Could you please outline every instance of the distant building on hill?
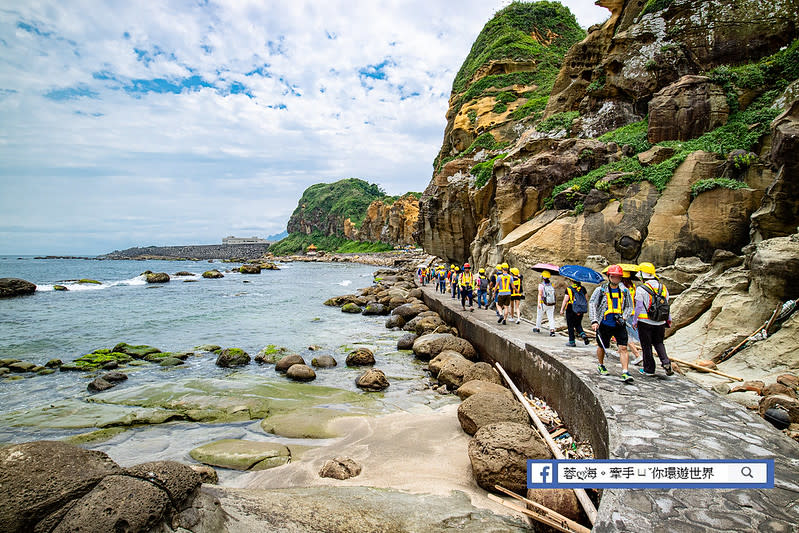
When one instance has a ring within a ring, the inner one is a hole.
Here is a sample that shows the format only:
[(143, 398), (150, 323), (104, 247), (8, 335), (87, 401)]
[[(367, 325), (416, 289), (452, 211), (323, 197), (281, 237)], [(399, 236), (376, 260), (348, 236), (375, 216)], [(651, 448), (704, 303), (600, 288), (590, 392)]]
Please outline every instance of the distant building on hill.
[(270, 244), (270, 242), (265, 239), (259, 238), (254, 236), (252, 237), (239, 238), (234, 236), (229, 236), (222, 239), (222, 245), (248, 244)]
[(306, 251), (306, 255), (310, 256), (314, 256), (318, 255), (318, 251), (316, 245), (312, 244), (308, 246)]

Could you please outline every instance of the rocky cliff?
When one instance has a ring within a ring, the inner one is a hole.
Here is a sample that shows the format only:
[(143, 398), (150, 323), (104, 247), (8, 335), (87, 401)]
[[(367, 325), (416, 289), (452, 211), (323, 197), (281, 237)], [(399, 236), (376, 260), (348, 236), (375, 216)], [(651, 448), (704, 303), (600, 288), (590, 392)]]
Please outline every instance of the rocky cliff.
[(418, 215), (419, 193), (408, 193), (399, 197), (388, 196), (376, 185), (358, 179), (350, 178), (328, 184), (324, 183), (312, 185), (303, 194), (287, 225), (288, 239), (301, 235), (321, 235), (356, 241), (402, 245), (413, 243), (413, 234)]
[[(717, 249), (738, 253), (751, 241), (792, 234), (799, 223), (795, 193), (796, 155), (788, 156), (792, 112), (772, 123), (776, 116), (790, 107), (799, 92), (799, 0), (717, 2), (690, 0), (652, 0), (645, 2), (603, 0), (599, 3), (611, 11), (606, 23), (590, 28), (586, 37), (560, 56), (558, 73), (539, 113), (509, 119), (489, 130), (495, 142), (479, 142), (480, 135), (464, 150), (468, 132), (459, 116), (470, 108), (482, 109), (481, 95), (473, 96), (467, 87), (483, 82), (479, 76), (517, 57), (506, 48), (481, 54), (481, 47), (490, 47), (484, 34), (496, 34), (498, 25), (512, 26), (529, 10), (533, 19), (539, 4), (554, 9), (551, 3), (514, 4), (499, 12), (485, 27), (458, 75), (469, 65), (474, 78), (454, 83), (444, 140), (431, 182), (422, 196), (417, 237), (428, 252), (449, 260), (489, 264), (507, 257), (524, 266), (543, 260), (582, 263), (588, 256), (601, 254), (611, 261), (650, 261), (665, 266), (680, 257), (698, 256), (708, 261)], [(565, 34), (562, 29), (537, 26), (520, 41), (532, 35)], [(546, 62), (526, 57), (528, 73)], [(551, 62), (557, 51), (554, 47), (545, 58)], [(473, 58), (486, 59), (475, 68)]]

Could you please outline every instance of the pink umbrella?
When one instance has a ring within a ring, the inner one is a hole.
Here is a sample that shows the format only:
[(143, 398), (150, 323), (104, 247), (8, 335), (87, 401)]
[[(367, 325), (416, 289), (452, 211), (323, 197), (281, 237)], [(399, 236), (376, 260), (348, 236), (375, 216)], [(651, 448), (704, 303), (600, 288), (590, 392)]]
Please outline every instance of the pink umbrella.
[(539, 272), (548, 271), (554, 275), (559, 275), (559, 267), (553, 264), (547, 263), (538, 263), (531, 268), (531, 269)]

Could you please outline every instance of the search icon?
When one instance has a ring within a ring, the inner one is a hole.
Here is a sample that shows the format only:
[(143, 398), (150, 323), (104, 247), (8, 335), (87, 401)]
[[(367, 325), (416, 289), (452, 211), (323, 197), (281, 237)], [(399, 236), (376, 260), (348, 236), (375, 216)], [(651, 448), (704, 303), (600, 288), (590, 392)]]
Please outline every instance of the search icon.
[(745, 477), (748, 477), (754, 479), (751, 468), (749, 466), (745, 466), (741, 468), (741, 475)]

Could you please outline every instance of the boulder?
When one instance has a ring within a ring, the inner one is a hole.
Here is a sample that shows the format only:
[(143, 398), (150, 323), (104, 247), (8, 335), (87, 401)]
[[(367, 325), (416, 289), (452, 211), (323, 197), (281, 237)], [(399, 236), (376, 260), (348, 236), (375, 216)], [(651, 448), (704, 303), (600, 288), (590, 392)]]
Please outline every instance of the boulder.
[(221, 346), (217, 345), (209, 344), (203, 344), (205, 345), (201, 345), (194, 347), (195, 352), (196, 351), (203, 352), (214, 352), (221, 349)]
[(118, 372), (114, 371), (115, 372), (109, 372), (99, 377), (110, 383), (118, 383), (127, 380), (128, 376), (122, 372)]
[(255, 362), (263, 364), (264, 363), (275, 364), (282, 358), (289, 354), (288, 348), (271, 344), (260, 350), (254, 358)]
[(451, 357), (441, 365), (441, 368), (436, 378), (451, 390), (456, 389), (462, 385), (464, 381), (464, 374), (475, 364), (463, 357)]
[(457, 389), (456, 393), (461, 400), (464, 400), (476, 394), (485, 392), (501, 394), (505, 394), (508, 398), (513, 399), (513, 393), (508, 389), (496, 383), (473, 379), (468, 381), (464, 377), (464, 383)]
[(478, 485), (486, 490), (496, 492), (495, 485), (499, 485), (515, 492), (521, 492), (527, 490), (527, 460), (545, 459), (552, 458), (549, 449), (537, 432), (526, 423), (504, 422), (489, 423), (478, 430), (467, 447), (473, 475)]
[(179, 505), (189, 499), (199, 487), (201, 483), (201, 476), (188, 465), (173, 461), (155, 461), (139, 464), (125, 469), (126, 474), (140, 478), (149, 480), (167, 492), (173, 502)]
[(347, 355), (346, 362), (346, 366), (366, 366), (375, 364), (375, 360), (374, 353), (370, 349), (361, 347), (352, 351)]
[(56, 368), (60, 367), (63, 363), (60, 359), (50, 359), (45, 365), (46, 368)]
[(788, 396), (793, 398), (797, 397), (796, 391), (792, 388), (779, 383), (773, 383), (763, 388), (761, 394), (763, 396), (769, 396), (777, 394)]
[(106, 476), (122, 472), (121, 468), (103, 452), (84, 449), (64, 442), (48, 441), (34, 441), (0, 448), (0, 485), (3, 491), (3, 503), (0, 507), (0, 521), (4, 531), (34, 531), (36, 525), (54, 511), (68, 506), (72, 501), (85, 495)]
[(252, 264), (246, 264), (239, 267), (239, 272), (243, 274), (260, 274), (262, 269), (260, 265)]
[(314, 370), (310, 367), (304, 364), (293, 364), (286, 372), (286, 376), (291, 379), (297, 381), (311, 381), (316, 379), (316, 374)]
[(360, 306), (366, 304), (366, 300), (362, 297), (354, 294), (344, 295), (330, 298), (323, 303), (327, 306), (340, 307), (348, 303), (353, 303)]
[(167, 273), (161, 272), (159, 273), (152, 273), (146, 274), (146, 283), (165, 283), (170, 281), (170, 277)]
[(36, 290), (36, 285), (28, 281), (17, 278), (0, 278), (0, 298), (11, 297), (33, 294)]
[(391, 313), (402, 317), (406, 322), (409, 321), (421, 313), (430, 310), (425, 304), (419, 303), (407, 303), (394, 308)]
[(405, 320), (402, 316), (396, 315), (390, 315), (386, 320), (385, 327), (389, 329), (397, 328), (401, 328), (406, 324)]
[(209, 484), (218, 484), (218, 475), (216, 471), (213, 467), (206, 465), (201, 465), (193, 464), (189, 466), (194, 472), (198, 474), (202, 483)]
[(646, 151), (638, 154), (637, 157), (641, 165), (645, 166), (656, 165), (672, 157), (676, 152), (675, 148), (662, 146), (654, 146)]
[(329, 368), (337, 366), (337, 362), (332, 356), (328, 355), (322, 355), (312, 359), (311, 363), (313, 367), (322, 368)]
[(785, 373), (787, 374), (782, 374), (777, 377), (777, 383), (784, 385), (793, 389), (799, 388), (799, 377), (793, 374)]
[(114, 387), (117, 384), (109, 382), (101, 377), (98, 377), (88, 384), (87, 390), (94, 392), (99, 392), (107, 390)]
[(16, 362), (8, 365), (8, 367), (11, 372), (20, 373), (32, 372), (37, 365), (33, 363), (24, 361), (19, 361), (21, 362)]
[(389, 311), (388, 307), (384, 306), (383, 304), (371, 302), (363, 309), (363, 314), (368, 316), (383, 315), (388, 315)]
[(296, 354), (292, 354), (285, 356), (278, 361), (275, 366), (276, 371), (285, 373), (291, 366), (296, 365), (305, 365), (305, 361), (300, 355)]
[(776, 394), (774, 395), (763, 397), (760, 401), (758, 410), (761, 416), (770, 408), (773, 408), (779, 406), (785, 409), (788, 413), (791, 423), (799, 423), (799, 400), (789, 396)]
[(350, 458), (344, 457), (336, 457), (325, 462), (325, 463), (318, 473), (320, 477), (337, 479), (342, 480), (357, 476), (361, 473), (361, 466)]
[(158, 362), (159, 366), (166, 367), (173, 367), (183, 365), (185, 364), (185, 361), (179, 358), (172, 356), (162, 357)]
[(291, 453), (287, 447), (276, 442), (250, 441), (235, 439), (222, 439), (192, 449), (189, 454), (192, 458), (204, 464), (237, 470), (262, 470), (286, 464), (290, 461)]
[[(148, 355), (152, 354), (161, 353), (160, 349), (147, 345), (130, 345), (126, 343), (119, 343), (111, 349), (111, 352), (126, 354), (137, 359), (142, 359)], [(100, 350), (96, 350), (95, 353), (100, 353)]]
[(507, 421), (525, 425), (529, 425), (529, 416), (524, 408), (519, 402), (505, 394), (490, 392), (483, 392), (471, 396), (461, 403), (458, 409), (458, 418), (462, 428), (468, 435), (474, 435), (477, 430), (483, 426), (491, 423)]
[(389, 383), (384, 372), (378, 369), (371, 368), (367, 370), (356, 379), (356, 385), (357, 387), (372, 391), (380, 391), (389, 387)]
[(446, 323), (436, 314), (435, 316), (423, 316), (419, 315), (406, 324), (403, 328), (406, 331), (411, 331), (420, 336), (435, 332), (439, 328), (443, 326), (446, 327)]
[(414, 342), (419, 336), (414, 333), (407, 333), (399, 338), (397, 342), (397, 350), (412, 350)]
[(428, 368), (432, 376), (437, 378), (444, 364), (451, 359), (456, 358), (466, 359), (461, 354), (452, 350), (444, 350), (429, 361)]
[(53, 290), (56, 291), (68, 291), (69, 289), (65, 286), (56, 284), (56, 285), (53, 286)]
[(174, 274), (174, 276), (179, 277), (194, 277), (195, 275), (194, 273), (186, 271), (179, 271)]
[(753, 287), (756, 292), (764, 297), (778, 301), (784, 301), (796, 298), (799, 293), (796, 288), (799, 284), (799, 238), (795, 235), (790, 237), (778, 237), (759, 242), (756, 246), (749, 262)]
[(649, 124), (647, 138), (652, 145), (669, 140), (679, 140), (684, 141), (696, 138), (709, 131), (726, 124), (730, 111), (724, 90), (704, 76), (686, 75), (671, 85), (656, 93), (649, 103)]
[[(574, 490), (570, 489), (527, 489), (527, 499), (533, 501), (550, 509), (565, 517), (577, 522), (581, 522), (583, 512)], [(533, 511), (537, 511), (537, 509), (528, 504), (528, 508)]]
[(503, 382), (498, 372), (488, 363), (480, 361), (474, 364), (463, 374), (463, 382), (465, 383), (472, 380), (481, 380), (479, 381), (494, 383), (503, 387)]
[(416, 288), (411, 290), (408, 292), (408, 297), (411, 298), (415, 298), (420, 300), (422, 299), (423, 293), (421, 289), (420, 288)]
[(225, 277), (222, 273), (215, 269), (214, 269), (207, 271), (202, 274), (202, 277), (208, 279), (217, 279)]
[(477, 359), (477, 353), (473, 346), (465, 339), (446, 333), (438, 333), (421, 336), (414, 342), (412, 349), (417, 358), (424, 360), (430, 360), (444, 350), (453, 350), (459, 353), (468, 359), (473, 361)]
[(243, 350), (238, 348), (227, 348), (219, 350), (217, 359), (215, 365), (225, 368), (240, 366), (248, 365), (251, 359), (250, 355)]
[(359, 314), (363, 312), (362, 311), (361, 307), (354, 303), (346, 303), (341, 307), (341, 311), (345, 313), (355, 314)]

